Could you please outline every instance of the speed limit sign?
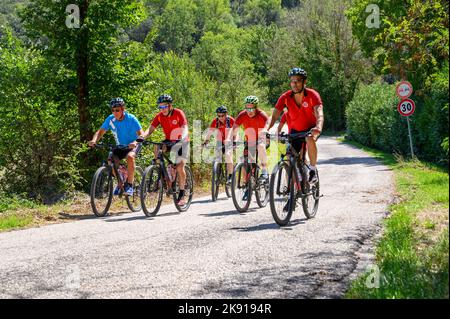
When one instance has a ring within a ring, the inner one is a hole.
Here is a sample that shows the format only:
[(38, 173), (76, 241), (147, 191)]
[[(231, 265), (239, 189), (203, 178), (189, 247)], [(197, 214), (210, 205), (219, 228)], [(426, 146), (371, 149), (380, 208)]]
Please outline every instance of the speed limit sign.
[(415, 104), (413, 100), (409, 99), (405, 99), (401, 101), (400, 102), (398, 105), (398, 112), (403, 116), (409, 116), (413, 114), (415, 110)]

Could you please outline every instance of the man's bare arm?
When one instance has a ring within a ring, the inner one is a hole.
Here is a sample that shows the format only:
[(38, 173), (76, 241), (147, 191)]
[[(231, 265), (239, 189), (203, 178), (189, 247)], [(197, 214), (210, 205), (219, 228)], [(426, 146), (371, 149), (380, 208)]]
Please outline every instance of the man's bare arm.
[(272, 113), (272, 116), (271, 121), (268, 127), (268, 130), (270, 130), (273, 126), (276, 121), (279, 118), (281, 111), (279, 111), (279, 110), (275, 108)]
[(94, 135), (91, 141), (88, 142), (89, 146), (93, 147), (103, 136), (106, 132), (106, 130), (102, 128), (100, 128)]
[(314, 107), (314, 112), (316, 119), (316, 128), (322, 131), (324, 122), (324, 120), (323, 105), (318, 105)]
[(143, 133), (142, 137), (145, 139), (153, 133), (153, 132), (156, 128), (152, 126), (151, 126)]

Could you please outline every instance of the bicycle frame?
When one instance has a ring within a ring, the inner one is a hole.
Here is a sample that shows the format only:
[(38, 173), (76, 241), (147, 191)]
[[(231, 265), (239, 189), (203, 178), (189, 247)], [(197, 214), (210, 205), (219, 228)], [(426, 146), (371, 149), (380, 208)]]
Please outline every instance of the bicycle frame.
[[(289, 163), (288, 182), (294, 177), (294, 184), (296, 192), (303, 191), (302, 178), (300, 170), (300, 175), (299, 177), (296, 168), (302, 169), (303, 165), (305, 164), (306, 150), (306, 141), (303, 141), (301, 145), (301, 151), (297, 152), (292, 145), (292, 140), (303, 137), (308, 135), (306, 134), (301, 134), (295, 138), (285, 137), (285, 143), (287, 146), (287, 150), (286, 154), (282, 154), (280, 162), (283, 161)], [(281, 183), (281, 179), (279, 179), (277, 184), (277, 188), (276, 190), (277, 194), (281, 194), (281, 189), (280, 191)], [(290, 191), (290, 183), (288, 183), (288, 191)], [(288, 155), (290, 159), (284, 159)]]
[[(256, 170), (258, 166), (258, 152), (256, 149), (255, 163), (249, 163), (249, 157), (248, 142), (239, 142), (241, 143), (236, 143), (236, 145), (240, 144), (241, 145), (243, 144), (245, 148), (244, 149), (244, 154), (243, 152), (244, 160), (243, 162), (246, 164), (246, 170), (245, 183), (249, 183), (251, 179), (251, 176), (253, 176), (256, 174)], [(241, 172), (240, 170), (238, 177), (239, 184), (241, 181)], [(238, 184), (238, 188), (242, 188), (242, 185)], [(255, 176), (256, 183), (258, 181), (257, 176)]]
[[(99, 148), (106, 148), (109, 150), (108, 157), (107, 161), (103, 160), (102, 165), (106, 167), (110, 167), (110, 171), (109, 172), (110, 176), (114, 176), (116, 179), (118, 183), (119, 189), (123, 190), (125, 182), (122, 178), (121, 174), (119, 172), (120, 160), (115, 161), (114, 157), (113, 152), (117, 147), (116, 145), (108, 145), (98, 144), (94, 147)], [(124, 164), (126, 168), (128, 167)]]
[(159, 160), (158, 166), (159, 166), (163, 175), (166, 184), (163, 183), (163, 187), (166, 186), (165, 189), (168, 190), (173, 188), (173, 183), (174, 183), (170, 178), (167, 169), (166, 165), (166, 161), (170, 164), (174, 166), (176, 165), (170, 160), (169, 156), (163, 153), (162, 148), (164, 144), (164, 143), (153, 142), (149, 141), (145, 141), (144, 144), (152, 144), (158, 147), (158, 152), (157, 157), (153, 159), (153, 163), (156, 163), (157, 160)]

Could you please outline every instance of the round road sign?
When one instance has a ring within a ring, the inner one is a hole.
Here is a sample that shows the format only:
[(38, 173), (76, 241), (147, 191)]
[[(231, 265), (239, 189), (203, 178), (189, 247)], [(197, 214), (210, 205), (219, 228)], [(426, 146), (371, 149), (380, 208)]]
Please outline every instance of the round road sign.
[(398, 105), (398, 112), (403, 116), (410, 116), (414, 113), (415, 109), (415, 104), (413, 100), (409, 99), (403, 99)]

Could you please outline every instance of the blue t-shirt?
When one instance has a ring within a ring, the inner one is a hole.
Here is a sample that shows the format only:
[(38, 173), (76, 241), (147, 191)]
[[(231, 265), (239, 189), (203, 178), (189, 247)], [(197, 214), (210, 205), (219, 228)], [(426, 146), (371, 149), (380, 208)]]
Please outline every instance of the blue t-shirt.
[(117, 145), (128, 145), (133, 142), (138, 138), (137, 131), (143, 128), (142, 127), (138, 120), (134, 115), (124, 112), (124, 119), (120, 121), (116, 120), (116, 119), (112, 113), (104, 122), (101, 127), (103, 129), (107, 131), (110, 130), (113, 134)]

